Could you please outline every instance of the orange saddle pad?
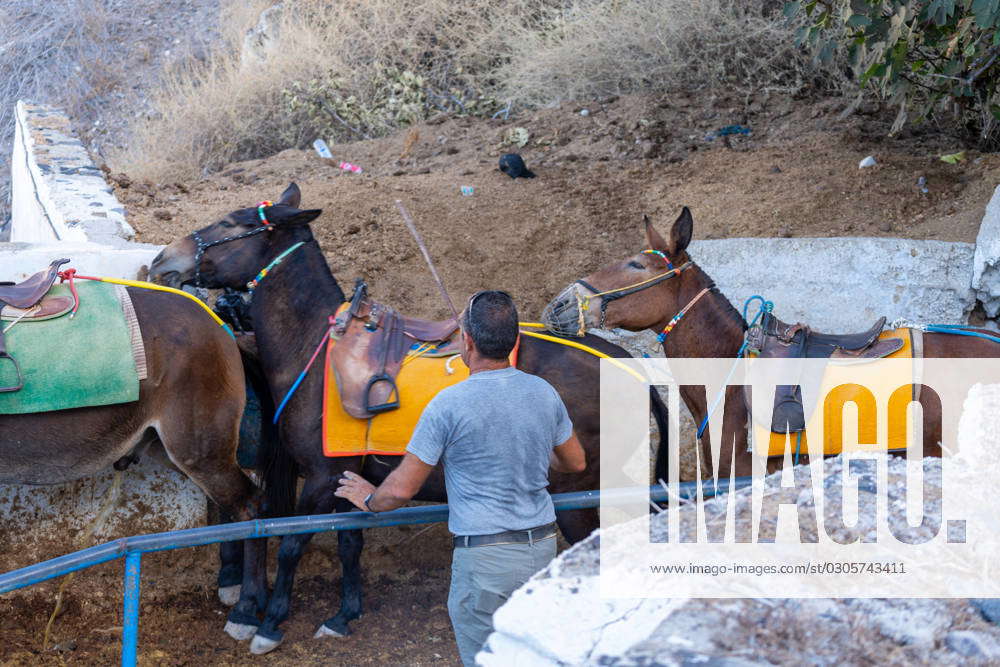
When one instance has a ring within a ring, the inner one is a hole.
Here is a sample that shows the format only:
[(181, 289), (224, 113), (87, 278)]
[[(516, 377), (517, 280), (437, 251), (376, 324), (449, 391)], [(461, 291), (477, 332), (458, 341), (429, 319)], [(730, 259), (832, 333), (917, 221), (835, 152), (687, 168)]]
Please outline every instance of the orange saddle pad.
[(325, 455), (329, 457), (361, 455), (365, 454), (402, 455), (418, 419), (429, 401), (440, 391), (469, 377), (468, 368), (457, 355), (448, 357), (416, 356), (405, 358), (396, 379), (399, 395), (400, 408), (365, 419), (356, 418), (348, 414), (342, 406), (330, 354), (337, 341), (330, 339), (327, 348), (327, 360), (324, 366), (323, 446)]

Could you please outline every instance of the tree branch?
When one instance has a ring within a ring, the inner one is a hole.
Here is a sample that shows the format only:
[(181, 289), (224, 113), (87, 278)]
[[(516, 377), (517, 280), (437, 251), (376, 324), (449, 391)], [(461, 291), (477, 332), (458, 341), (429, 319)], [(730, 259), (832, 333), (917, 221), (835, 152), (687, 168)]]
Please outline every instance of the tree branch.
[(316, 98), (317, 101), (321, 108), (325, 111), (341, 124), (349, 130), (367, 140), (371, 140), (371, 137), (360, 130), (351, 126), (331, 107), (321, 98)]

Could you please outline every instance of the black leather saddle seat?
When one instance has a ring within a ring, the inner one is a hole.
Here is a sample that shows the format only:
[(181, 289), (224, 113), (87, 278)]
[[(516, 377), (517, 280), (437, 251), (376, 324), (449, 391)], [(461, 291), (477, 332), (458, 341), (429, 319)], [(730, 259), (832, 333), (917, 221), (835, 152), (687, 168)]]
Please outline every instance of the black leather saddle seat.
[(886, 317), (881, 317), (866, 331), (850, 334), (832, 334), (815, 331), (800, 323), (790, 325), (781, 321), (769, 313), (765, 313), (762, 323), (763, 333), (785, 344), (796, 348), (804, 343), (806, 348), (788, 356), (812, 358), (827, 358), (836, 350), (855, 352), (862, 351), (873, 345), (885, 327)]
[[(813, 331), (806, 325), (801, 323), (790, 325), (765, 312), (760, 323), (747, 331), (747, 344), (762, 358), (803, 359), (807, 358), (857, 361), (872, 360), (888, 356), (902, 348), (905, 344), (902, 339), (891, 337), (880, 339), (886, 320), (884, 316), (878, 319), (873, 326), (866, 331), (852, 334), (830, 334)], [(791, 433), (804, 431), (806, 421), (800, 385), (780, 385), (776, 387), (772, 418), (771, 431), (777, 433)]]

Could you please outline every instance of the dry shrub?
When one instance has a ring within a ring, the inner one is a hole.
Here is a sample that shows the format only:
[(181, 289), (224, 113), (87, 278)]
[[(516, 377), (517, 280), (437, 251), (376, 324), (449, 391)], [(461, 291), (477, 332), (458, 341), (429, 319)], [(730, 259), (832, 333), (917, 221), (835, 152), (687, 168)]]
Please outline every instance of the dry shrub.
[(838, 85), (841, 76), (832, 67), (821, 70), (807, 53), (793, 44), (796, 26), (783, 18), (778, 3), (737, 0), (579, 0), (564, 9), (550, 10), (539, 23), (547, 26), (511, 24), (507, 29), (512, 44), (518, 45), (497, 73), (503, 96), (533, 105), (612, 94), (643, 92), (660, 93), (680, 88), (697, 89), (725, 88), (743, 93), (768, 87), (798, 90), (809, 84)]
[(265, 156), (291, 146), (300, 146), (319, 136), (337, 140), (380, 135), (442, 110), (464, 110), (478, 95), (470, 85), (470, 72), (487, 70), (493, 57), (480, 50), (502, 44), (503, 38), (491, 27), (498, 15), (509, 16), (538, 3), (527, 0), (487, 0), (476, 3), (451, 3), (447, 0), (352, 0), (330, 3), (319, 0), (299, 0), (269, 14), (270, 34), (263, 57), (240, 60), (244, 37), (240, 29), (227, 30), (227, 43), (206, 62), (165, 74), (160, 88), (151, 95), (157, 114), (134, 124), (128, 149), (111, 160), (136, 176), (155, 180), (202, 175), (235, 160)]
[(19, 99), (40, 99), (63, 106), (74, 117), (90, 116), (97, 107), (107, 103), (107, 96), (127, 74), (125, 54), (119, 46), (128, 38), (135, 23), (141, 17), (121, 7), (121, 0), (1, 0), (0, 5), (0, 223), (4, 222), (8, 198), (9, 172), (7, 167), (14, 127), (14, 104)]
[(262, 6), (261, 2), (224, 20), (226, 43), (205, 63), (170, 72), (152, 98), (158, 113), (133, 125), (129, 149), (111, 158), (118, 166), (139, 177), (157, 180), (198, 176), (236, 160), (260, 157), (322, 137), (338, 141), (382, 135), (440, 112), (489, 115), (506, 106), (538, 106), (565, 99), (624, 92), (659, 92), (683, 86), (722, 86), (747, 90), (762, 86), (802, 87), (803, 80), (818, 75), (806, 56), (793, 46), (793, 27), (782, 18), (775, 2), (751, 3), (734, 0), (482, 0), (460, 3), (438, 0), (303, 0), (283, 3), (267, 17), (274, 26), (262, 56), (241, 60), (244, 32)]

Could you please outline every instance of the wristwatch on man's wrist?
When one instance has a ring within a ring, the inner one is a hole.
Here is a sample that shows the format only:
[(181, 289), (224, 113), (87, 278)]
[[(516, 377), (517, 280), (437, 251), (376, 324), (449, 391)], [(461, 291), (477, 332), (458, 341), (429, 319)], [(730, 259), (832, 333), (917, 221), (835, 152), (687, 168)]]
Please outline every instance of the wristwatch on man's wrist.
[(365, 508), (370, 512), (375, 513), (375, 511), (369, 504), (372, 499), (374, 495), (374, 492), (368, 494), (365, 498), (363, 502)]

